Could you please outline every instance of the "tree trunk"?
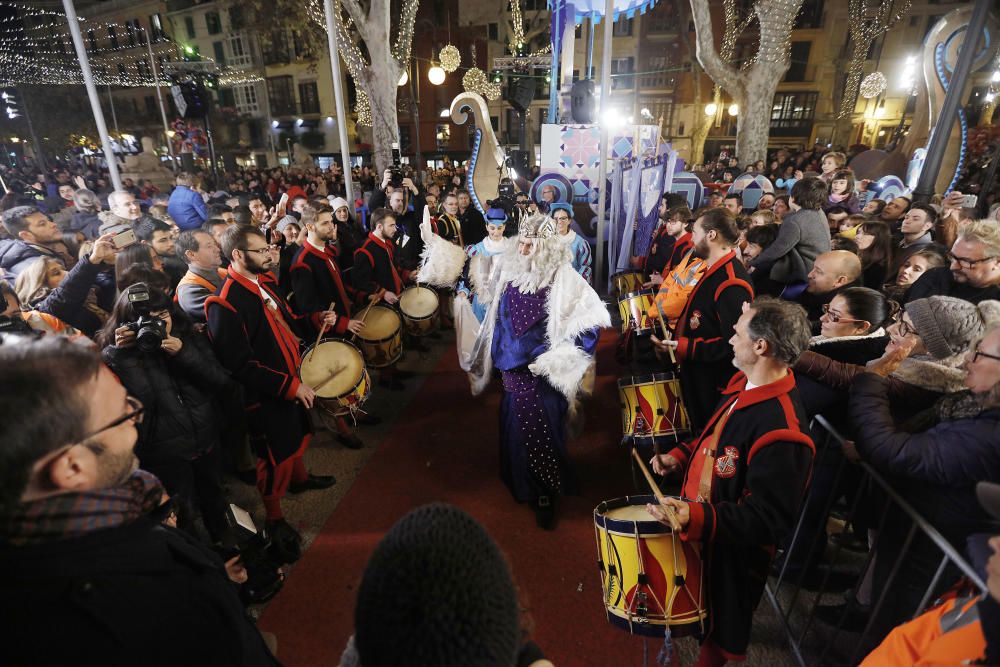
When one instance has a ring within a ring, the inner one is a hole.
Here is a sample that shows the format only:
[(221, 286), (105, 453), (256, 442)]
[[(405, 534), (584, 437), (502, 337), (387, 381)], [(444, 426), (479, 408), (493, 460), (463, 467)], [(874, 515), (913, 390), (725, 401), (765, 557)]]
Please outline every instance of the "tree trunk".
[[(710, 116), (704, 113), (704, 106), (701, 102), (700, 87), (700, 68), (695, 68), (697, 71), (696, 79), (695, 112), (695, 128), (692, 134), (692, 149), (691, 156), (692, 164), (703, 164), (705, 159), (704, 150), (706, 140), (714, 120), (714, 116)], [(716, 105), (721, 103), (720, 96), (716, 95), (713, 100)]]
[(737, 127), (736, 152), (740, 165), (750, 164), (760, 160), (766, 161), (772, 107), (774, 94), (781, 77), (770, 75), (755, 66), (745, 86), (743, 94), (737, 97), (739, 108)]
[(376, 68), (371, 66), (366, 68), (364, 88), (368, 96), (371, 110), (373, 146), (373, 161), (376, 167), (376, 173), (380, 174), (391, 165), (391, 144), (399, 142), (399, 133), (397, 109), (397, 89), (398, 74), (395, 75), (395, 80), (391, 80), (393, 76), (392, 68)]

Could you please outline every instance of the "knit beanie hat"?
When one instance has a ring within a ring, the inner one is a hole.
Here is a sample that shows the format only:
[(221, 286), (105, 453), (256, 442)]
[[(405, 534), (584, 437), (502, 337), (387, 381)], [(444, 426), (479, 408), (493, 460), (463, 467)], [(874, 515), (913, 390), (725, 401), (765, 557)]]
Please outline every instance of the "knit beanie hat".
[(989, 326), (1000, 319), (1000, 301), (983, 301), (977, 305), (962, 299), (946, 296), (933, 296), (907, 303), (904, 310), (910, 317), (918, 334), (929, 352), (938, 359), (945, 359), (964, 352), (972, 340), (982, 335)]
[(518, 602), (508, 567), (495, 542), (475, 519), (456, 507), (437, 503), (417, 508), (398, 521), (382, 539), (368, 563), (359, 588), (355, 613), (355, 644), (363, 667), (429, 666), (440, 667), (514, 667), (521, 639)]
[(348, 202), (344, 198), (340, 197), (330, 197), (329, 200), (331, 206), (335, 212), (342, 207), (350, 209)]

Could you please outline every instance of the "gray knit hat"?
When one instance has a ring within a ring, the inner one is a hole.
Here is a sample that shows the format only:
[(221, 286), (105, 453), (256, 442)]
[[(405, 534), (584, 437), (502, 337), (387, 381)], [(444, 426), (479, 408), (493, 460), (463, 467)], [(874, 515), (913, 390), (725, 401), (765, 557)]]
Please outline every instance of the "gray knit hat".
[(939, 359), (945, 359), (964, 352), (972, 341), (983, 334), (990, 325), (1000, 319), (1000, 301), (982, 301), (978, 305), (962, 299), (946, 296), (933, 296), (908, 303), (904, 309), (913, 322), (914, 327), (930, 354)]
[(415, 509), (398, 521), (382, 539), (369, 561), (359, 588), (355, 611), (355, 642), (360, 664), (369, 667), (423, 666), (444, 667), (513, 667), (521, 641), (519, 605), (507, 563), (492, 538), (476, 520), (455, 506), (437, 503)]

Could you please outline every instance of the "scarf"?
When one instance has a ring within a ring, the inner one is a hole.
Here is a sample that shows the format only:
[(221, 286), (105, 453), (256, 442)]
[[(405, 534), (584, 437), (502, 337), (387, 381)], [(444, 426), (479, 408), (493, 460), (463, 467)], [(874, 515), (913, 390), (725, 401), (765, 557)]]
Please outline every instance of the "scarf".
[(165, 492), (158, 478), (144, 470), (137, 470), (119, 486), (56, 495), (21, 504), (0, 521), (0, 541), (17, 546), (27, 546), (80, 537), (95, 531), (118, 527), (132, 522), (160, 507)]

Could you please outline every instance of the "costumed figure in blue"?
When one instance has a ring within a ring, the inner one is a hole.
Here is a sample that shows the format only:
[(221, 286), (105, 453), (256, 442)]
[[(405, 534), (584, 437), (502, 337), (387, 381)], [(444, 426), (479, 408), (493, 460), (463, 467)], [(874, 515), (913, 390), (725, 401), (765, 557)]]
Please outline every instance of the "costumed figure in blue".
[(558, 202), (550, 205), (550, 214), (556, 223), (558, 239), (569, 247), (573, 267), (588, 283), (592, 282), (592, 253), (589, 243), (571, 228), (571, 224), (574, 218), (574, 213), (571, 205), (563, 202)]
[(487, 237), (478, 243), (465, 248), (468, 259), (456, 292), (470, 299), (470, 306), (477, 321), (481, 323), (486, 315), (487, 307), (474, 290), (482, 288), (484, 282), (488, 280), (495, 259), (514, 243), (504, 237), (508, 217), (503, 208), (492, 208), (487, 211), (486, 218)]
[[(555, 521), (554, 500), (561, 494), (575, 492), (575, 482), (566, 447), (567, 438), (579, 428), (579, 399), (592, 391), (595, 372), (594, 353), (601, 328), (611, 326), (608, 311), (598, 295), (571, 265), (570, 246), (558, 239), (555, 221), (546, 215), (534, 215), (519, 222), (517, 242), (494, 256), (487, 280), (475, 279), (472, 291), (486, 309), (469, 353), (460, 358), (461, 367), (469, 373), (473, 395), (480, 395), (491, 382), (494, 368), (500, 372), (504, 393), (500, 409), (500, 474), (517, 501), (531, 503), (540, 526), (551, 530)], [(428, 220), (421, 228), (425, 243), (419, 281), (442, 287), (456, 285), (467, 261), (465, 252), (433, 234)]]

